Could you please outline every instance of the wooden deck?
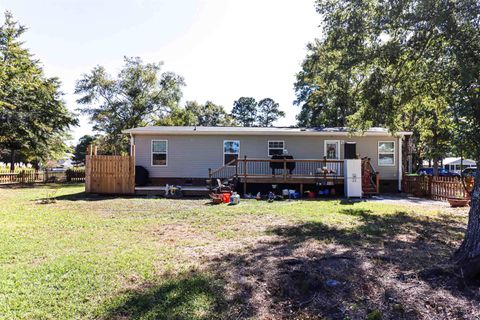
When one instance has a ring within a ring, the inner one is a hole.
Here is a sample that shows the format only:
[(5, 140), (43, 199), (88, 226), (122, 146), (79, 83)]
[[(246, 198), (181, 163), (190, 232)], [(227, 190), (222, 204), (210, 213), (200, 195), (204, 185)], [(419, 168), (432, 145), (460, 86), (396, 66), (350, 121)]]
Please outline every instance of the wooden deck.
[(312, 159), (248, 159), (245, 157), (242, 159), (236, 159), (225, 165), (215, 170), (209, 169), (209, 179), (235, 180), (243, 184), (244, 193), (247, 188), (247, 184), (299, 184), (301, 189), (303, 189), (303, 184), (336, 185), (344, 185), (344, 177), (343, 173), (344, 167), (344, 160)]

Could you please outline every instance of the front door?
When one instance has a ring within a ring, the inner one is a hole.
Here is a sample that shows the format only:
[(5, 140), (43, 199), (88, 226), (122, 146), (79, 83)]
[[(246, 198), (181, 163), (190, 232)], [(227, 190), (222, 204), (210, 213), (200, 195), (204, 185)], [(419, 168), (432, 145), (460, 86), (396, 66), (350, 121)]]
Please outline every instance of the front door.
[(356, 159), (357, 155), (356, 154), (356, 143), (354, 142), (345, 142), (344, 147), (344, 159)]
[(340, 159), (340, 141), (338, 140), (325, 140), (324, 149), (324, 155), (327, 159), (332, 160), (336, 160)]

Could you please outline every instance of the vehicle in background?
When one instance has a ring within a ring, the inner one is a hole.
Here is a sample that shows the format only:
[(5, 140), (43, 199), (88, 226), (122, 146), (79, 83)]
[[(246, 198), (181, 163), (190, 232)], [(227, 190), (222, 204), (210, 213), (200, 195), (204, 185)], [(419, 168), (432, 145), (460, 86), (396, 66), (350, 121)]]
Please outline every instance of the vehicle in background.
[[(447, 177), (460, 177), (460, 174), (446, 170), (445, 168), (438, 168), (438, 176)], [(430, 167), (426, 167), (428, 168), (422, 168), (417, 171), (417, 174), (421, 176), (428, 175), (433, 176), (434, 170), (434, 168)]]
[(462, 177), (467, 177), (472, 176), (476, 179), (477, 167), (470, 167), (465, 169), (462, 172)]

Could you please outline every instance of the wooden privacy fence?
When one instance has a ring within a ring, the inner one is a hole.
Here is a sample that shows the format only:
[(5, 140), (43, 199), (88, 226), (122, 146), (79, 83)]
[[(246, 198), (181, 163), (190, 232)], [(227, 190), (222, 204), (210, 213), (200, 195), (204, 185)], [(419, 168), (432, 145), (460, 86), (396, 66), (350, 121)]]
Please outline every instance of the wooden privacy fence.
[(427, 197), (432, 199), (445, 201), (451, 198), (460, 199), (469, 199), (469, 193), (473, 188), (473, 178), (467, 178), (462, 181), (462, 179), (457, 177), (446, 177), (424, 176), (403, 176), (403, 192), (409, 193), (419, 197)]
[(134, 148), (132, 148), (132, 156), (115, 156), (97, 155), (97, 147), (89, 147), (88, 154), (86, 158), (85, 188), (87, 193), (112, 194), (133, 194), (135, 191), (135, 169)]

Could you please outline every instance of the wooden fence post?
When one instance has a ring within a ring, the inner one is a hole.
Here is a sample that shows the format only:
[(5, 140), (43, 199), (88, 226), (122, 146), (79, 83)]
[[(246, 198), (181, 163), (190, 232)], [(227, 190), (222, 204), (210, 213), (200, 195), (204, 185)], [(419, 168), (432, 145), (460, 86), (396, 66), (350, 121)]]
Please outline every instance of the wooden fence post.
[(91, 159), (93, 151), (92, 145), (89, 145), (87, 148), (87, 152), (85, 162), (85, 191), (86, 193), (90, 193), (91, 191)]

